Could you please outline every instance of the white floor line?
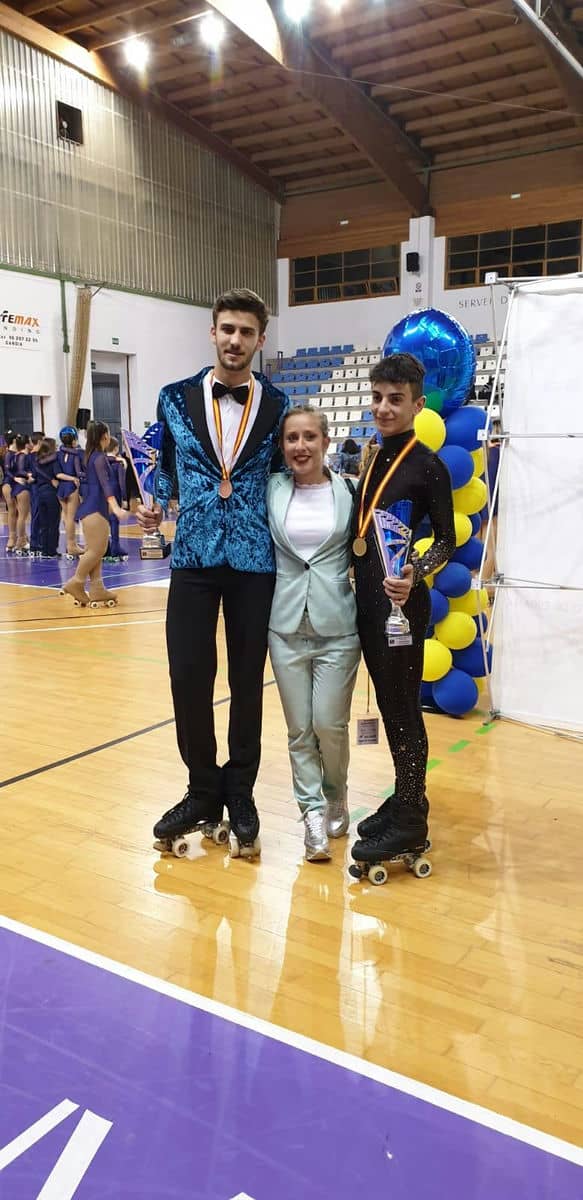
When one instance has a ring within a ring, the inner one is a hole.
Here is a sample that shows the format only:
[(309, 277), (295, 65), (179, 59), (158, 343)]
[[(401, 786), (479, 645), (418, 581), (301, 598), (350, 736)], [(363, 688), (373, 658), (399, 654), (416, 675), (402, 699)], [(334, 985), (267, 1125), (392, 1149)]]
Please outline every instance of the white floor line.
[(0, 916), (1, 927), (134, 983), (274, 1040), (317, 1057), (440, 1108), (444, 1110), (579, 1166), (583, 1167), (583, 1149), (497, 1113), (359, 1058), (202, 996), (91, 951), (83, 949), (54, 936), (37, 930), (6, 917)]
[(158, 624), (164, 624), (165, 616), (158, 618), (112, 622), (97, 622), (88, 617), (86, 622), (80, 617), (75, 624), (67, 626), (43, 627), (33, 629), (13, 630), (0, 630), (0, 636), (17, 636), (47, 632), (84, 631), (96, 629)]

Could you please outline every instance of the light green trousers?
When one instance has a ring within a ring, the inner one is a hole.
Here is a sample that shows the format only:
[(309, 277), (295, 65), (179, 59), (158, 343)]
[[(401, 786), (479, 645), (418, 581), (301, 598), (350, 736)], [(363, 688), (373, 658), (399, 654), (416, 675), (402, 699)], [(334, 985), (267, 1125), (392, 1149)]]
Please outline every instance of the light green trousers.
[(283, 636), (269, 631), (269, 652), (288, 728), (288, 746), (294, 794), (302, 814), (311, 809), (324, 807), (328, 801), (341, 803), (346, 796), (349, 755), (349, 725), (350, 709), (360, 656), (360, 643), (357, 635), (321, 637), (316, 634), (305, 615), (297, 633)]

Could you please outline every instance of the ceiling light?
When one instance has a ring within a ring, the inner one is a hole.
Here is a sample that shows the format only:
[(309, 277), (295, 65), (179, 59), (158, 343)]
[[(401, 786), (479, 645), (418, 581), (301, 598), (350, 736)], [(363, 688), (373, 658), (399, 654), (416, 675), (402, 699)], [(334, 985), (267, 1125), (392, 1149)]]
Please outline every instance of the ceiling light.
[(125, 55), (127, 64), (140, 71), (145, 69), (150, 58), (150, 47), (148, 42), (134, 38), (124, 44)]
[(328, 6), (335, 15), (340, 12), (344, 5), (345, 0), (327, 0)]
[(349, 219), (340, 219), (339, 224), (341, 226), (347, 226), (349, 223)]
[(510, 198), (513, 200), (520, 199), (521, 197), (521, 193), (513, 193)]
[(224, 21), (213, 13), (209, 12), (200, 20), (199, 30), (201, 39), (206, 46), (212, 50), (218, 50), (225, 36), (226, 29)]
[(287, 16), (292, 20), (298, 23), (302, 21), (309, 13), (311, 5), (311, 0), (285, 0), (284, 8)]

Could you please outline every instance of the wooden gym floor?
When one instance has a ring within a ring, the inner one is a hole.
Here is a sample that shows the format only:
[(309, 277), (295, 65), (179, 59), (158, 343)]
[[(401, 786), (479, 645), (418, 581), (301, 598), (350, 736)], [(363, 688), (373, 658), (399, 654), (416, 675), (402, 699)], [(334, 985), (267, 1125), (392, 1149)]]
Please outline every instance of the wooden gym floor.
[[(485, 713), (457, 721), (429, 715), (431, 824), (434, 874), (422, 881), (396, 868), (388, 886), (377, 888), (349, 881), (346, 839), (335, 845), (331, 864), (309, 865), (302, 860), (302, 833), (290, 795), (285, 728), (269, 664), (266, 672), (263, 758), (256, 794), (262, 820), (263, 855), (258, 865), (231, 859), (222, 849), (203, 843), (194, 862), (161, 857), (152, 847), (151, 825), (184, 791), (184, 771), (175, 747), (164, 640), (165, 588), (146, 584), (123, 589), (118, 608), (91, 613), (75, 608), (49, 588), (2, 582), (0, 592), (2, 862), (0, 868), (0, 914), (423, 1082), (582, 1146), (583, 1142), (583, 874), (580, 866), (583, 837), (583, 745), (506, 723), (484, 724)], [(350, 775), (351, 811), (358, 816), (375, 808), (393, 780), (384, 741), (380, 747), (353, 748)], [(216, 690), (216, 723), (223, 751), (228, 710), (222, 631)], [(366, 705), (366, 679), (361, 670), (353, 710), (353, 730)]]

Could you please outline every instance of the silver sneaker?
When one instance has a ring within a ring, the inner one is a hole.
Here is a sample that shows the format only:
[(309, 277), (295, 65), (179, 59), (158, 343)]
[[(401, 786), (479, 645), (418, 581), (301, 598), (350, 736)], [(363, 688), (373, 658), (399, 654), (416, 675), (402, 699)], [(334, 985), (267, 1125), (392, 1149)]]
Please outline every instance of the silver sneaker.
[(327, 828), (328, 836), (332, 838), (340, 838), (348, 832), (350, 821), (347, 798), (343, 799), (338, 801), (328, 801), (327, 810)]
[(329, 846), (324, 812), (319, 809), (312, 809), (307, 812), (304, 817), (305, 832), (304, 836), (305, 852), (305, 858), (307, 862), (324, 861), (329, 860), (331, 856)]

